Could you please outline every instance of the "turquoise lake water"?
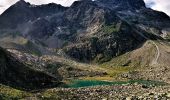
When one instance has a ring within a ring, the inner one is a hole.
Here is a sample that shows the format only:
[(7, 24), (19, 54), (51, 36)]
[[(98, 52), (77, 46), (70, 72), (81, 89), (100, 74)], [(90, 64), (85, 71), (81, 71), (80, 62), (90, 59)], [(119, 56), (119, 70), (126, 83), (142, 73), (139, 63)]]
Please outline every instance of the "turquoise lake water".
[(148, 86), (155, 86), (164, 85), (167, 83), (162, 82), (143, 80), (134, 80), (123, 82), (125, 81), (111, 82), (104, 81), (90, 80), (72, 80), (70, 84), (65, 85), (64, 87), (69, 88), (74, 88), (87, 87), (92, 86), (107, 85), (121, 85), (128, 84), (132, 84), (136, 83), (141, 84)]

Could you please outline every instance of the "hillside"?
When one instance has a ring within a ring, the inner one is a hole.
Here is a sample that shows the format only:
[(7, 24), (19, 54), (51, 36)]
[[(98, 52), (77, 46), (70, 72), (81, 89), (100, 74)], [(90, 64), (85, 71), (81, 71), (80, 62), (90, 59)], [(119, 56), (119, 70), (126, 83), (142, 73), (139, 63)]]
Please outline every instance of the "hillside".
[(44, 72), (33, 69), (28, 65), (20, 61), (19, 61), (15, 58), (8, 52), (1, 48), (0, 49), (0, 64), (1, 68), (0, 77), (0, 84), (3, 84), (11, 86), (15, 88), (23, 89), (24, 90), (28, 90), (41, 88), (57, 86), (57, 84), (59, 84), (62, 77), (58, 76), (58, 78), (55, 78), (49, 75)]

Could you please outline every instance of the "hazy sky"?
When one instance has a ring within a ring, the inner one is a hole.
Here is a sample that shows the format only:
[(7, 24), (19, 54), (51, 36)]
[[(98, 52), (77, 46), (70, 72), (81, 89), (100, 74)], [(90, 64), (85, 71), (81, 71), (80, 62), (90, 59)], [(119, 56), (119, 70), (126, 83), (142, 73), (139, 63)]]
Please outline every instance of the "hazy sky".
[[(163, 11), (167, 13), (169, 16), (170, 14), (170, 0), (145, 0), (146, 4), (152, 8), (156, 10)], [(64, 6), (69, 6), (76, 0), (24, 0), (33, 4), (39, 4), (37, 5), (42, 4), (46, 4), (52, 2), (56, 3), (61, 4)], [(19, 0), (0, 0), (0, 14), (13, 4)]]

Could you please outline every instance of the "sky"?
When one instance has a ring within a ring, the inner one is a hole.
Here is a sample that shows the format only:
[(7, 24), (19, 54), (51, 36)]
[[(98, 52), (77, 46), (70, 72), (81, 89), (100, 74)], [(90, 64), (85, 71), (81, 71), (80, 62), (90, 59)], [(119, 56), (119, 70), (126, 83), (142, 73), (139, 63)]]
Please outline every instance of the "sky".
[[(170, 0), (144, 0), (147, 6), (150, 7), (155, 10), (162, 11), (166, 13), (170, 16)], [(35, 4), (37, 5), (51, 3), (51, 2), (63, 5), (64, 6), (69, 6), (76, 0), (24, 0), (26, 1), (32, 3), (30, 4)], [(0, 0), (0, 14), (2, 13), (9, 7), (18, 1), (19, 0)]]

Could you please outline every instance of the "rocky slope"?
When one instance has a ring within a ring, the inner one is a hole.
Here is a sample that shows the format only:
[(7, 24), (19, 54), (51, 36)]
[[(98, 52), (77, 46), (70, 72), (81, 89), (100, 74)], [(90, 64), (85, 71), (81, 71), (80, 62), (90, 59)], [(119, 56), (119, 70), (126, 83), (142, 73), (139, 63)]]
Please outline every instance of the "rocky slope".
[[(108, 100), (116, 99), (121, 100), (132, 100), (136, 99), (139, 100), (148, 99), (155, 100), (153, 99), (168, 100), (170, 97), (170, 93), (169, 89), (170, 87), (168, 86), (149, 87), (146, 87), (142, 85), (138, 84), (128, 84), (130, 85), (125, 85), (105, 86), (89, 87), (85, 88), (73, 89), (55, 88), (42, 91), (40, 91), (37, 93), (32, 93), (21, 91), (19, 91), (15, 89), (1, 85), (0, 84), (0, 88), (4, 91), (0, 91), (0, 99), (8, 100), (9, 99), (13, 99), (38, 100), (47, 100), (51, 99), (56, 100), (60, 99), (75, 100), (79, 99), (80, 100), (88, 99), (99, 100), (103, 100), (101, 99)], [(12, 92), (9, 92), (10, 91)]]
[(0, 83), (3, 84), (11, 86), (17, 88), (29, 90), (31, 89), (35, 89), (48, 87), (57, 86), (57, 84), (59, 84), (62, 77), (58, 76), (58, 78), (55, 78), (49, 75), (44, 72), (43, 72), (30, 68), (31, 67), (19, 61), (15, 58), (8, 52), (1, 48), (0, 49)]
[(108, 74), (103, 70), (92, 65), (81, 63), (77, 62), (73, 60), (64, 58), (60, 56), (56, 56), (46, 55), (40, 57), (35, 55), (32, 55), (28, 53), (18, 52), (20, 51), (8, 49), (9, 52), (19, 61), (24, 63), (28, 65), (33, 69), (37, 70), (42, 71), (49, 74), (54, 77), (61, 79), (61, 76), (63, 80), (64, 80), (68, 78), (74, 78), (88, 76), (103, 76)]

